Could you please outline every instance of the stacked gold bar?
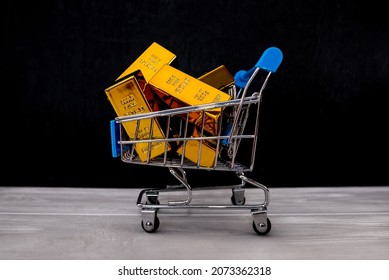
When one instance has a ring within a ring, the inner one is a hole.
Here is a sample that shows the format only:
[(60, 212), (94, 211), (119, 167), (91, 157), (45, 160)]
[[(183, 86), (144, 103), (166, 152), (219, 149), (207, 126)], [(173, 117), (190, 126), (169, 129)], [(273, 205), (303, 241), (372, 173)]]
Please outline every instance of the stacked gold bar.
[[(167, 95), (178, 101), (185, 106), (192, 105), (199, 105), (230, 100), (231, 96), (206, 83), (183, 72), (169, 65), (164, 65), (160, 70), (148, 83), (158, 95)], [(185, 148), (181, 147), (176, 151), (180, 156), (183, 152), (186, 158), (202, 166), (212, 166), (216, 153), (215, 148), (209, 145), (208, 141), (192, 140), (185, 143)], [(217, 135), (218, 131), (218, 121), (221, 111), (220, 109), (215, 109), (204, 112), (194, 112), (190, 114), (189, 121), (193, 123), (197, 127), (193, 130), (192, 135), (202, 137), (207, 133), (210, 135)], [(200, 130), (202, 134), (196, 133)]]
[[(145, 113), (146, 112), (151, 112), (152, 110), (139, 84), (135, 75), (129, 75), (119, 82), (112, 86), (106, 89), (106, 93), (118, 116), (122, 116)], [(164, 134), (157, 120), (149, 119), (144, 119), (137, 122), (127, 122), (123, 123), (123, 126), (130, 138), (134, 140), (145, 139), (150, 139), (150, 137), (162, 139), (164, 138)], [(143, 161), (147, 161), (147, 159), (152, 158), (164, 153), (165, 149), (170, 150), (170, 146), (165, 142), (149, 142), (151, 143), (141, 142), (135, 145), (135, 149), (139, 157)]]
[[(124, 116), (134, 114), (138, 114), (170, 108), (176, 108), (194, 105), (199, 105), (230, 100), (231, 96), (225, 91), (235, 83), (233, 77), (223, 65), (197, 78), (191, 76), (170, 65), (176, 56), (155, 42), (120, 75), (112, 86), (108, 87), (105, 91), (118, 116)], [(178, 135), (178, 137), (200, 137), (217, 135), (220, 130), (219, 121), (222, 109), (214, 109), (205, 111), (192, 112), (185, 116), (176, 116), (187, 118), (192, 125), (186, 135)], [(213, 165), (216, 157), (215, 141), (201, 140), (194, 139), (185, 141), (177, 146), (176, 153), (199, 165), (209, 167)], [(123, 125), (130, 139), (140, 140), (145, 139), (164, 139), (165, 135), (157, 119), (142, 120), (135, 122), (125, 122)], [(158, 141), (154, 142), (148, 141), (135, 144), (135, 150), (141, 160), (146, 161), (173, 149), (168, 141)]]
[(176, 57), (176, 55), (171, 52), (155, 42), (153, 42), (125, 71), (117, 78), (117, 80), (122, 78), (138, 70), (141, 70), (144, 77), (147, 83), (165, 64), (171, 64)]
[[(148, 49), (145, 50), (117, 79), (114, 85), (108, 87), (105, 91), (109, 100), (118, 116), (123, 116), (135, 114), (139, 114), (159, 110), (158, 105), (153, 101), (153, 97), (149, 94), (145, 95), (147, 83), (159, 70), (163, 65), (171, 63), (176, 57), (174, 54), (155, 42), (153, 42)], [(149, 139), (152, 135), (153, 138), (164, 138), (164, 134), (157, 119), (152, 120), (146, 119), (139, 122), (127, 122), (122, 124), (131, 140), (135, 140)], [(170, 150), (170, 145), (166, 142), (151, 142), (151, 144), (147, 143), (139, 143), (135, 145), (135, 150), (142, 161), (146, 161), (164, 153), (165, 149)], [(149, 104), (153, 104), (152, 108)]]

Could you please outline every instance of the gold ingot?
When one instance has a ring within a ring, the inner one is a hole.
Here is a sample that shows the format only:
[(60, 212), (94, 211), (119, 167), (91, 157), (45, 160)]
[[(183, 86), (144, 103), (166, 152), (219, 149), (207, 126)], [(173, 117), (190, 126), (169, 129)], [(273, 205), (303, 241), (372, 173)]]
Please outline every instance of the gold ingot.
[[(230, 100), (231, 96), (217, 89), (212, 86), (193, 77), (169, 65), (165, 65), (161, 69), (149, 82), (155, 93), (159, 96), (161, 100), (171, 108), (176, 108), (191, 105), (200, 105), (210, 103)], [(206, 110), (204, 115), (202, 111), (194, 112), (189, 113), (189, 122), (201, 127), (206, 131), (213, 135), (217, 134), (218, 126), (218, 120), (221, 110), (222, 109), (216, 109)]]
[[(220, 65), (220, 66), (204, 74), (197, 79), (220, 90), (226, 92), (234, 85), (235, 81), (234, 77), (232, 75), (224, 65)], [(201, 115), (195, 122), (195, 125), (199, 127), (203, 126), (205, 131), (209, 132), (214, 135), (216, 135), (218, 126), (219, 113), (211, 110), (205, 112), (204, 123)]]
[[(153, 111), (137, 80), (137, 78), (144, 83), (141, 78), (140, 71), (137, 71), (121, 80), (113, 85), (104, 90), (118, 117), (123, 116), (146, 113)], [(137, 128), (137, 121), (123, 122), (123, 126), (131, 140), (156, 139), (165, 139), (164, 134), (157, 120), (155, 119), (144, 119), (139, 121), (139, 125)], [(165, 142), (152, 142), (148, 143), (144, 142), (135, 144), (135, 150), (142, 161), (146, 161), (157, 156), (162, 154), (166, 151), (171, 150), (170, 145)], [(153, 96), (149, 96), (150, 101)]]
[(171, 52), (154, 41), (121, 75), (116, 79), (118, 80), (136, 71), (137, 70), (141, 70), (147, 83), (165, 64), (170, 64), (177, 56)]
[[(151, 79), (148, 83), (152, 86), (179, 100), (187, 105), (198, 105), (226, 101), (231, 99), (231, 96), (177, 69), (169, 65), (164, 65)], [(220, 109), (214, 109), (211, 111), (220, 111)]]
[(222, 65), (218, 67), (209, 72), (204, 74), (198, 78), (199, 80), (212, 86), (222, 91), (227, 91), (230, 87), (234, 85), (235, 81), (234, 77), (232, 75), (224, 65)]
[(192, 121), (199, 129), (203, 128), (204, 131), (209, 133), (212, 135), (217, 135), (218, 133), (218, 127), (220, 112), (216, 112), (211, 110), (207, 111), (206, 110), (204, 114), (198, 114), (197, 118)]
[[(177, 154), (182, 155), (184, 152), (184, 157), (194, 163), (204, 167), (212, 167), (214, 164), (217, 156), (216, 151), (216, 145), (214, 140), (209, 140), (205, 139), (203, 140), (189, 140), (187, 141), (177, 149)], [(197, 130), (197, 128), (195, 128), (193, 133), (193, 137), (199, 137), (200, 135)], [(183, 145), (185, 145), (185, 150), (183, 146)]]

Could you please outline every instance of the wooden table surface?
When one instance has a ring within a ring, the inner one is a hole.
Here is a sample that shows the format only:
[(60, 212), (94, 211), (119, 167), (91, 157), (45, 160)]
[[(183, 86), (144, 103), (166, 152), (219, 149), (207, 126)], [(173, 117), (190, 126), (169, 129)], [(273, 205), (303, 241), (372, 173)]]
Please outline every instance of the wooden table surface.
[[(343, 260), (389, 260), (389, 187), (370, 187), (328, 187), (276, 188), (270, 189), (270, 203), (268, 209), (268, 216), (272, 224), (272, 231), (267, 236), (259, 236), (252, 230), (252, 218), (249, 209), (161, 209), (158, 214), (161, 223), (157, 233), (146, 233), (141, 227), (140, 209), (135, 205), (140, 189), (32, 187), (0, 187), (0, 259), (5, 260), (37, 259), (46, 260), (60, 260), (64, 259), (77, 260), (114, 260), (131, 259), (135, 260), (176, 259), (202, 260), (207, 259), (251, 260), (255, 259), (280, 260)], [(209, 204), (222, 203), (230, 203), (231, 189), (220, 190), (199, 190), (193, 192), (193, 202)], [(256, 189), (246, 189), (246, 203), (261, 200)], [(169, 193), (161, 193), (160, 200), (168, 199), (177, 194)]]

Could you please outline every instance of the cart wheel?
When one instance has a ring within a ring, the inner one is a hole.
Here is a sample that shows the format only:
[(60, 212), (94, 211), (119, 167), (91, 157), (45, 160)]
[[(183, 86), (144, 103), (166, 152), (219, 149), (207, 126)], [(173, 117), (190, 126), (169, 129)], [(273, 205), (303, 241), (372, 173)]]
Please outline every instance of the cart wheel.
[(267, 217), (267, 229), (265, 231), (261, 231), (261, 227), (256, 225), (257, 224), (253, 221), (252, 225), (255, 232), (259, 235), (265, 235), (269, 233), (271, 229), (271, 223), (269, 219)]
[(242, 200), (236, 201), (236, 199), (234, 195), (232, 197), (231, 195), (231, 200), (233, 205), (244, 205), (246, 201), (246, 199), (244, 196)]
[(153, 233), (157, 231), (160, 225), (159, 217), (155, 216), (154, 225), (151, 221), (147, 221), (146, 224), (142, 219), (141, 223), (142, 229), (147, 232), (149, 233)]

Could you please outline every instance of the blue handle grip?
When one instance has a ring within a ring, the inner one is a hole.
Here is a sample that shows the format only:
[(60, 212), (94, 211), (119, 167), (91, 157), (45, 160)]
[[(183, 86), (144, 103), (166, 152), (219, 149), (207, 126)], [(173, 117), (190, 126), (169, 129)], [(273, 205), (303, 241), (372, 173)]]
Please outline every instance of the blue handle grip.
[(118, 157), (120, 154), (120, 146), (118, 145), (118, 141), (120, 137), (119, 132), (119, 127), (115, 120), (111, 120), (110, 123), (111, 141), (111, 149), (112, 157)]
[(235, 85), (240, 88), (244, 88), (246, 85), (249, 79), (255, 70), (257, 68), (258, 68), (274, 73), (278, 68), (282, 61), (283, 57), (281, 50), (276, 47), (271, 47), (266, 49), (254, 67), (247, 71), (241, 70), (236, 73), (234, 77), (235, 81)]

